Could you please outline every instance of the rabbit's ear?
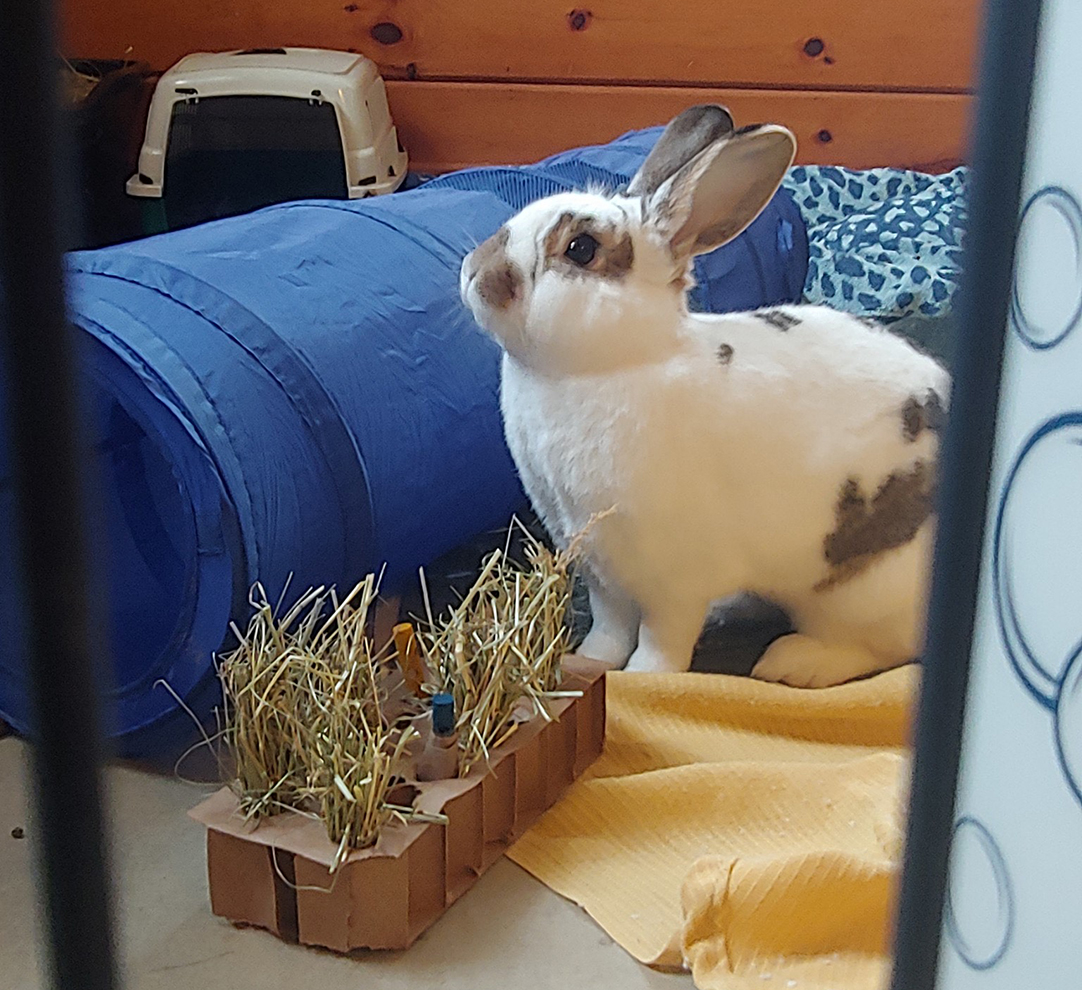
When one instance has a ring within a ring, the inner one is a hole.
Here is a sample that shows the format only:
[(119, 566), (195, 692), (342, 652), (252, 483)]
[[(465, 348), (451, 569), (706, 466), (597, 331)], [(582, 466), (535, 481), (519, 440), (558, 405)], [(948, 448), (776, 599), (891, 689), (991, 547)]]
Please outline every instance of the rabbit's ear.
[(627, 192), (630, 196), (651, 197), (663, 183), (703, 150), (719, 139), (732, 133), (734, 124), (728, 109), (718, 105), (696, 105), (682, 112), (669, 123), (628, 187)]
[(742, 129), (704, 149), (662, 185), (646, 205), (646, 216), (670, 242), (674, 257), (680, 259), (715, 249), (733, 239), (755, 219), (773, 197), (795, 156), (797, 139), (783, 126), (766, 124)]

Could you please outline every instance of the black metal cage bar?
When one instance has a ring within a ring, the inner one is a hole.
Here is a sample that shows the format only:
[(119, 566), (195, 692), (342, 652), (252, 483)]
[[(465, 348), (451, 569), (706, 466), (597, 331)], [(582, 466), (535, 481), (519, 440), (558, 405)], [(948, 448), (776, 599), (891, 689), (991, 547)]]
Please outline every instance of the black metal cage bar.
[(985, 33), (971, 160), (973, 172), (969, 195), (965, 269), (961, 290), (950, 421), (944, 443), (935, 553), (922, 690), (916, 727), (915, 760), (896, 933), (892, 990), (931, 990), (935, 988), (979, 577), (1024, 166), (1041, 0), (986, 0)]
[(72, 331), (66, 321), (62, 280), (62, 225), (65, 219), (62, 156), (55, 96), (56, 62), (52, 5), (46, 0), (4, 0), (0, 5), (0, 36), (5, 42), (0, 64), (0, 336), (8, 402), (4, 417), (10, 431), (26, 616), (27, 650), (35, 718), (33, 752), (37, 828), (52, 965), (51, 983), (61, 990), (110, 990), (115, 984), (111, 916), (99, 774), (97, 638), (92, 634), (80, 417)]

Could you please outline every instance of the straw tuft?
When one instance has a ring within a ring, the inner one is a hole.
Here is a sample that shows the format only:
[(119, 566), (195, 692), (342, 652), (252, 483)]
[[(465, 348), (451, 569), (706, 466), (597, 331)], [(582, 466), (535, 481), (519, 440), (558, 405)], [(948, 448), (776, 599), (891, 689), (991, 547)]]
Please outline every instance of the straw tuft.
[[(407, 805), (403, 786), (412, 783), (420, 736), (414, 722), (425, 724), (427, 701), (411, 692), (402, 674), (412, 666), (385, 645), (376, 651), (368, 629), (378, 595), (376, 579), (371, 574), (339, 602), (335, 589), (313, 588), (282, 614), (257, 584), (251, 598), (253, 613), (245, 632), (233, 627), (239, 645), (218, 659), (225, 700), (223, 734), (234, 756), (235, 776), (232, 786), (247, 820), (290, 811), (321, 819), (337, 850), (332, 873), (351, 850), (370, 847), (390, 821), (446, 822), (445, 816), (424, 814)], [(480, 576), (459, 605), (438, 621), (431, 616), (402, 640), (419, 648), (424, 665), (422, 696), (446, 691), (454, 696), (458, 730), (459, 774), (465, 774), (511, 737), (521, 723), (539, 717), (549, 721), (548, 701), (582, 693), (560, 690), (560, 663), (568, 645), (573, 562), (579, 557), (582, 536), (566, 550), (555, 554), (524, 529), (526, 563), (518, 564), (498, 549), (485, 559)]]
[(484, 559), (481, 573), (459, 606), (437, 622), (431, 619), (417, 631), (430, 675), (429, 691), (453, 694), (459, 734), (460, 775), (488, 757), (491, 751), (511, 737), (518, 725), (537, 716), (550, 721), (546, 701), (566, 694), (559, 691), (561, 659), (567, 648), (570, 633), (567, 620), (572, 588), (571, 566), (578, 554), (578, 542), (556, 555), (524, 529), (526, 565), (518, 565), (499, 548)]
[(377, 596), (375, 579), (371, 574), (340, 602), (333, 589), (313, 589), (281, 616), (258, 585), (252, 596), (253, 615), (245, 634), (235, 629), (239, 645), (220, 659), (219, 668), (226, 701), (226, 736), (235, 756), (235, 790), (246, 818), (254, 819), (287, 810), (321, 818), (338, 851), (335, 867), (350, 849), (374, 845), (383, 826), (393, 819), (417, 819), (418, 813), (391, 801), (391, 791), (408, 774), (407, 748), (416, 733), (407, 720), (419, 712), (374, 653), (367, 627)]

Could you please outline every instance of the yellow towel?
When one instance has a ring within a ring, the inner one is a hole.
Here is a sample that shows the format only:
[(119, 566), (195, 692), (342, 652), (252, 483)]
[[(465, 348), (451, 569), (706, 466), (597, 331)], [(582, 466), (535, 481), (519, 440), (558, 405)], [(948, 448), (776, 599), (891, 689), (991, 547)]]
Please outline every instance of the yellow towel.
[(639, 960), (661, 968), (689, 967), (701, 990), (879, 990), (888, 977), (892, 893), (899, 866), (908, 764), (909, 707), (918, 683), (917, 667), (907, 667), (833, 689), (801, 690), (721, 675), (613, 673), (608, 676), (608, 726), (604, 755), (549, 813), (511, 849), (510, 857), (557, 892), (583, 906), (613, 938)]

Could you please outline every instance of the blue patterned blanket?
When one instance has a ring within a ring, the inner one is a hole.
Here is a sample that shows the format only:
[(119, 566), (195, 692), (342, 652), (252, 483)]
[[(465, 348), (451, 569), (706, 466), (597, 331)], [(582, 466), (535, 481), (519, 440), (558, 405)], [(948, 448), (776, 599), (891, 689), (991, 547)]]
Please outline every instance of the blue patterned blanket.
[(824, 304), (841, 310), (893, 321), (913, 313), (928, 317), (948, 314), (957, 289), (965, 214), (966, 168), (960, 168), (940, 176), (887, 168), (860, 171), (828, 166), (801, 166), (791, 169), (783, 186), (793, 197), (805, 218), (809, 245), (809, 264), (805, 287), (806, 301)]

